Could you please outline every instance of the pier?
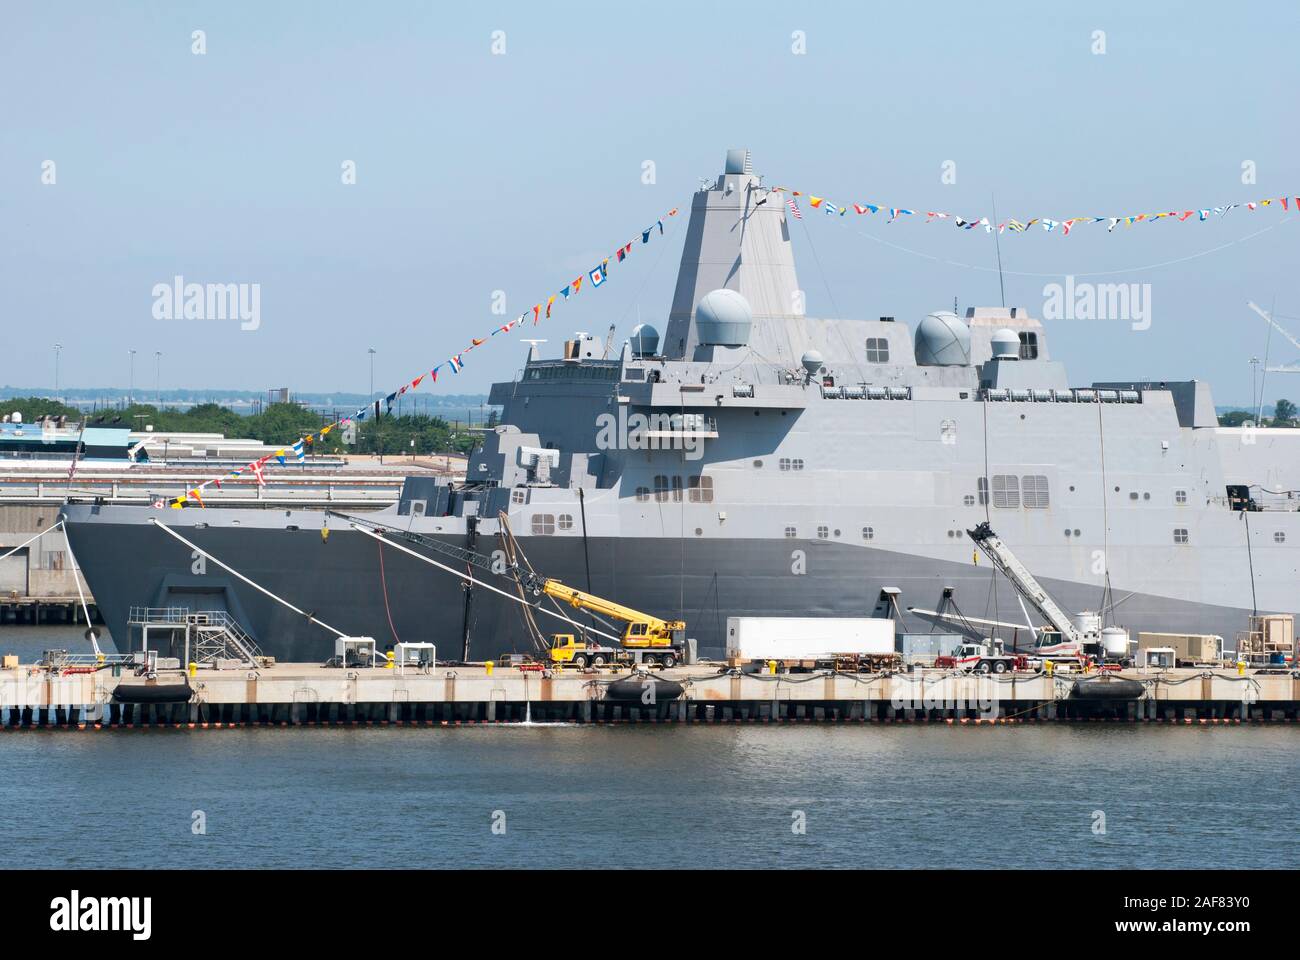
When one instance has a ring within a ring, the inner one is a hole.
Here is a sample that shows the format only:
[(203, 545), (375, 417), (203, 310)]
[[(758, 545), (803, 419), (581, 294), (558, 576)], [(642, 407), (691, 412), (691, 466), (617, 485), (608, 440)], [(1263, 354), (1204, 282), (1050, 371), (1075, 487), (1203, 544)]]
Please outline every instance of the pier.
[[(1116, 682), (1082, 674), (980, 676), (933, 670), (881, 674), (812, 673), (754, 674), (710, 663), (655, 672), (542, 672), (512, 667), (458, 666), (343, 669), (306, 664), (280, 664), (257, 669), (199, 670), (187, 680), (184, 671), (162, 671), (154, 681), (133, 675), (130, 668), (71, 667), (59, 671), (12, 663), (0, 672), (0, 729), (205, 728), (344, 725), (454, 726), (475, 724), (564, 723), (920, 723), (997, 724), (1101, 720), (1155, 723), (1242, 723), (1300, 721), (1300, 676), (1292, 672), (1181, 669), (1152, 672), (1129, 670), (1116, 678), (1141, 684), (1141, 695), (1130, 699), (1079, 695), (1076, 684)], [(171, 702), (126, 702), (165, 692), (158, 687), (185, 692)]]

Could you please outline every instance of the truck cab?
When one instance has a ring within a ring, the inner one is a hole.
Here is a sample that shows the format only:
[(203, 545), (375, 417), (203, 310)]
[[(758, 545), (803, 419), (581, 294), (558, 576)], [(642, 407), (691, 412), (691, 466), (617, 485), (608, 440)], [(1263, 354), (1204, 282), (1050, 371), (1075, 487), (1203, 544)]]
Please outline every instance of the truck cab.
[(613, 652), (610, 648), (585, 640), (576, 638), (574, 634), (555, 634), (551, 636), (550, 659), (551, 663), (560, 666), (569, 664), (582, 668), (589, 666), (601, 666), (611, 661)]

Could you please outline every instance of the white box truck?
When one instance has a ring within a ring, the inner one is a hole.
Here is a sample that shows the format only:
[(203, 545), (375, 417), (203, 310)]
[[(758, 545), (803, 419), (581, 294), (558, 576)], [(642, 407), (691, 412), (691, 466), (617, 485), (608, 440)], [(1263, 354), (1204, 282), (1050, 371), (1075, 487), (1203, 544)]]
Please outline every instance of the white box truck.
[(727, 621), (727, 658), (744, 661), (823, 661), (856, 658), (895, 658), (895, 621), (887, 618), (793, 618), (771, 617), (729, 617)]

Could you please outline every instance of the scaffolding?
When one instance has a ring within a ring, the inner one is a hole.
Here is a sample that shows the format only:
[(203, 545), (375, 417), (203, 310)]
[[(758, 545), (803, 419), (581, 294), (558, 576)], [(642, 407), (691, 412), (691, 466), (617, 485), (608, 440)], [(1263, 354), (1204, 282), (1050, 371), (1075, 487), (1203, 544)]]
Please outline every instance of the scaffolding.
[(162, 634), (173, 651), (179, 644), (183, 652), (183, 662), (216, 667), (233, 665), (257, 668), (262, 653), (253, 638), (225, 610), (193, 611), (184, 607), (137, 607), (129, 609), (128, 627), (133, 639), (137, 629), (140, 636), (140, 650), (147, 654), (150, 649), (150, 636)]

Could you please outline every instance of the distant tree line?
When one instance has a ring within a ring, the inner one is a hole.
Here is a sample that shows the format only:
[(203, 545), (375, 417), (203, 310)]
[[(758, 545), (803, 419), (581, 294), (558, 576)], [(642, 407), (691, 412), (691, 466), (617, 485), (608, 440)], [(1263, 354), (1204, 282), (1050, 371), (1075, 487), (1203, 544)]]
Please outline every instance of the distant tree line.
[(1221, 426), (1239, 427), (1248, 422), (1256, 423), (1260, 426), (1285, 427), (1297, 427), (1297, 406), (1288, 399), (1279, 399), (1274, 406), (1274, 412), (1272, 417), (1259, 417), (1258, 422), (1254, 412), (1245, 410), (1235, 410), (1229, 411), (1219, 416), (1219, 422)]
[[(232, 438), (250, 437), (267, 444), (289, 444), (329, 423), (334, 419), (293, 403), (268, 404), (260, 414), (244, 416), (218, 404), (200, 404), (183, 411), (160, 409), (147, 403), (88, 414), (54, 400), (30, 397), (0, 401), (4, 414), (19, 412), (27, 423), (43, 416), (66, 416), (70, 423), (84, 420), (87, 425), (109, 425), (141, 430), (149, 424), (158, 432), (217, 433)], [(336, 454), (466, 453), (477, 445), (477, 434), (435, 415), (406, 415), (398, 417), (384, 416), (357, 422), (352, 444), (345, 443), (345, 430), (336, 427), (324, 440), (315, 442), (312, 452)]]

